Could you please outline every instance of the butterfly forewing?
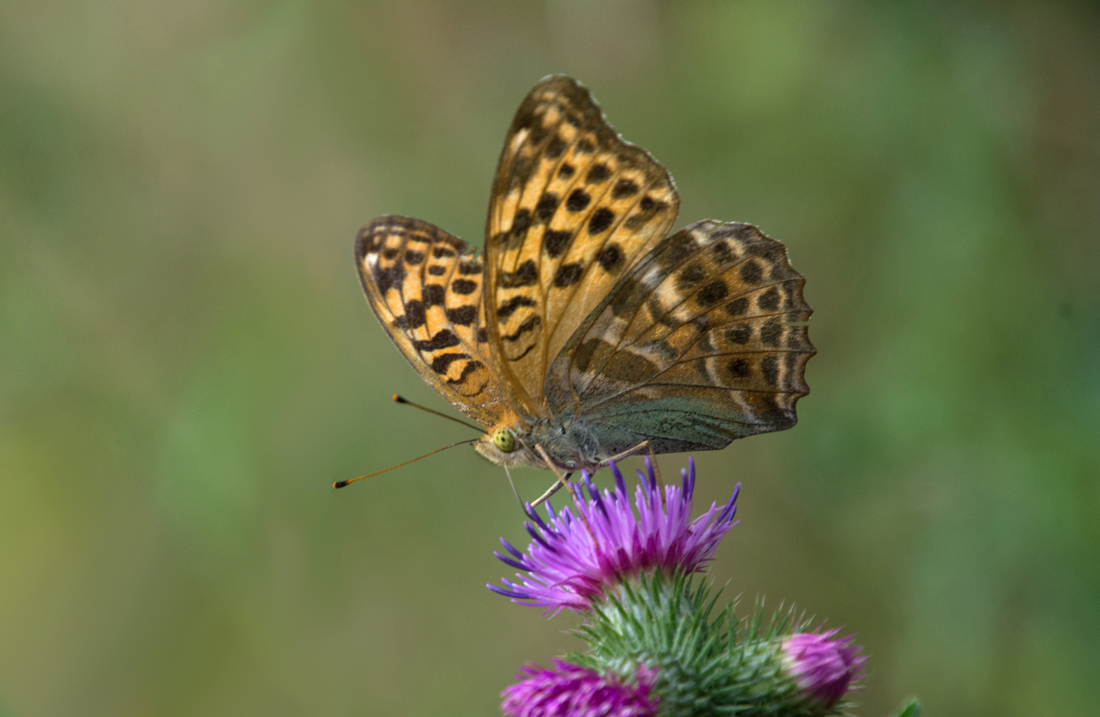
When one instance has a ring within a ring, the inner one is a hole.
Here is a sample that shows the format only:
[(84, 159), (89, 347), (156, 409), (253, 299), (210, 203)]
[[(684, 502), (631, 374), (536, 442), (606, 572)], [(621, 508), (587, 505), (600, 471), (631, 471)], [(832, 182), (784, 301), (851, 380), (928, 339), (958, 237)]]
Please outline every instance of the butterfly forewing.
[(360, 230), (356, 243), (356, 261), (366, 296), (392, 340), (425, 380), (460, 411), (485, 425), (493, 425), (508, 412), (508, 403), (493, 370), (493, 357), (489, 350), (482, 305), (483, 265), (465, 242), (424, 221), (385, 215), (374, 220)]
[(585, 322), (549, 370), (547, 396), (552, 412), (576, 411), (605, 435), (612, 451), (618, 441), (635, 445), (642, 440), (652, 440), (658, 452), (724, 447), (733, 438), (787, 428), (795, 423), (795, 401), (809, 391), (804, 379), (805, 362), (815, 353), (804, 324), (812, 312), (802, 297), (803, 278), (789, 266), (784, 247), (751, 225), (702, 221), (673, 234), (636, 265), (620, 285)]
[(517, 113), (508, 134), (493, 187), (487, 230), (487, 326), (490, 339), (499, 349), (499, 367), (510, 391), (530, 414), (544, 414), (547, 408), (544, 395), (547, 368), (581, 323), (639, 258), (668, 234), (680, 203), (670, 176), (647, 152), (622, 140), (608, 124), (587, 90), (571, 79), (557, 76), (544, 79), (530, 92)]

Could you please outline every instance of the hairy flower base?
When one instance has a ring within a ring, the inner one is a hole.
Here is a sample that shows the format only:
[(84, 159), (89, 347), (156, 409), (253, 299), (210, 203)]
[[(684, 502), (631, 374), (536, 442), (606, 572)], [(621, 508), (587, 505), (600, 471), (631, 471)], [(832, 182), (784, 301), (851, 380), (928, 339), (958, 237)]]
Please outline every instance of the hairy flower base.
[[(579, 611), (588, 611), (592, 602), (627, 577), (650, 570), (687, 575), (699, 571), (711, 559), (719, 542), (733, 525), (739, 484), (727, 504), (720, 508), (716, 505), (691, 522), (695, 476), (694, 462), (690, 458), (680, 486), (659, 487), (650, 460), (646, 459), (647, 473), (638, 472), (640, 483), (635, 489), (633, 505), (622, 473), (611, 463), (616, 482), (615, 490), (598, 491), (587, 472), (582, 473), (588, 498), (555, 514), (548, 504), (546, 521), (533, 509), (526, 527), (533, 540), (523, 553), (502, 538), (509, 555), (494, 553), (501, 561), (527, 574), (517, 574), (518, 582), (502, 579), (505, 588), (489, 585), (489, 589), (521, 603), (544, 607), (554, 614), (566, 607)], [(583, 520), (576, 519), (574, 508)], [(578, 492), (584, 496), (584, 486)]]
[(517, 677), (520, 681), (503, 692), (502, 712), (509, 717), (651, 717), (656, 714), (659, 701), (651, 692), (656, 671), (643, 668), (638, 669), (634, 677), (637, 685), (625, 683), (613, 675), (603, 676), (593, 670), (555, 659), (553, 669), (545, 669), (534, 665), (525, 667)]
[(821, 701), (825, 709), (830, 709), (848, 692), (853, 689), (852, 684), (858, 677), (866, 658), (858, 654), (859, 648), (852, 645), (853, 637), (836, 638), (838, 628), (822, 633), (800, 632), (787, 636), (782, 642), (784, 662), (788, 671), (795, 679), (801, 688)]

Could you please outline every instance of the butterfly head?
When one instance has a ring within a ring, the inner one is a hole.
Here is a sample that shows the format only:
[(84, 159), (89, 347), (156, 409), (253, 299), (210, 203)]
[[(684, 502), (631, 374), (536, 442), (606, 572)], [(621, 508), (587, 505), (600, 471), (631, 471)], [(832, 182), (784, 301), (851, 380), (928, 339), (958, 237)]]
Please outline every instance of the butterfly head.
[(540, 465), (544, 462), (538, 456), (529, 440), (529, 428), (520, 420), (516, 419), (511, 422), (500, 424), (483, 435), (475, 445), (475, 449), (482, 455), (494, 463), (500, 465)]

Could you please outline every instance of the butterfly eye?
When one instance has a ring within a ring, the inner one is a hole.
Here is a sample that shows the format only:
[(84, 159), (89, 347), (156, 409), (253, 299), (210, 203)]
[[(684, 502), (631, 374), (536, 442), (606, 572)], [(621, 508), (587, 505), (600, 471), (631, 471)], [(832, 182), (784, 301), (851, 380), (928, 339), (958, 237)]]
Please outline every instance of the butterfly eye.
[(495, 446), (503, 452), (508, 453), (514, 451), (516, 446), (516, 437), (512, 430), (506, 427), (502, 427), (494, 431), (492, 438)]

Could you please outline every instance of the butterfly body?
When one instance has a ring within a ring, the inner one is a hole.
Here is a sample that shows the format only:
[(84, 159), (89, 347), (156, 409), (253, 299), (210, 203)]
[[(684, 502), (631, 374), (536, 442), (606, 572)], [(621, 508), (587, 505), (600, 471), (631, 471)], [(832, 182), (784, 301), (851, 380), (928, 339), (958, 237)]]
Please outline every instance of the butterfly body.
[(395, 344), (426, 381), (458, 409), (489, 429), (475, 450), (497, 464), (595, 470), (610, 459), (643, 446), (655, 453), (717, 449), (740, 437), (788, 428), (796, 423), (795, 402), (809, 391), (804, 380), (805, 363), (815, 352), (804, 326), (812, 311), (802, 297), (803, 278), (789, 266), (785, 248), (752, 225), (704, 220), (669, 234), (680, 203), (670, 176), (647, 152), (624, 141), (608, 124), (586, 89), (567, 77), (553, 76), (542, 80), (527, 96), (511, 125), (494, 182), (483, 256), (461, 240), (422, 220), (391, 216), (379, 217), (360, 229), (355, 255), (367, 298)]

